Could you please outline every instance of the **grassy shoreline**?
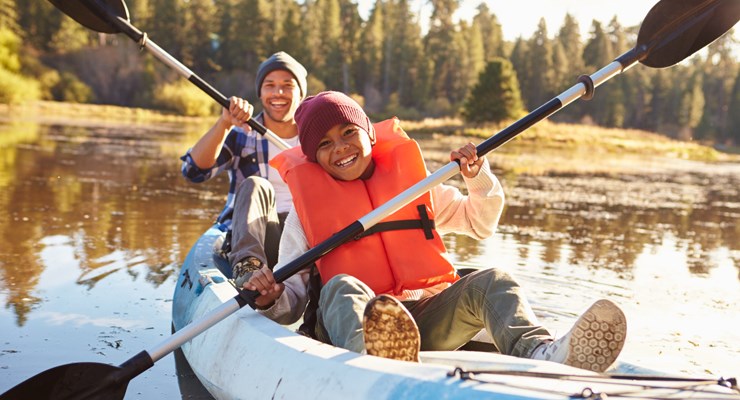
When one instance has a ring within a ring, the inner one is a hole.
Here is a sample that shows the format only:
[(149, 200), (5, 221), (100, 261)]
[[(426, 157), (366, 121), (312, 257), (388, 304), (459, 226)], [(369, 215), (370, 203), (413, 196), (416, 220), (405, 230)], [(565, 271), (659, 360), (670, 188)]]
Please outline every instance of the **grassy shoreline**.
[(111, 105), (105, 105), (70, 103), (47, 101), (40, 101), (22, 105), (12, 105), (0, 104), (0, 116), (7, 118), (20, 119), (34, 118), (39, 120), (70, 121), (78, 120), (128, 124), (133, 123), (142, 124), (151, 123), (155, 124), (162, 123), (211, 123), (218, 116), (202, 117), (188, 117), (150, 109), (124, 107)]
[[(650, 132), (628, 129), (616, 129), (593, 126), (559, 123), (543, 120), (488, 155), (494, 168), (519, 174), (541, 175), (550, 173), (603, 174), (650, 171), (684, 168), (687, 162), (695, 162), (713, 164), (725, 162), (740, 163), (740, 155), (721, 152), (709, 146), (694, 142), (680, 141)], [(23, 106), (0, 105), (0, 120), (30, 120), (45, 123), (112, 126), (131, 125), (178, 129), (184, 126), (195, 132), (204, 132), (218, 116), (202, 117), (186, 117), (154, 110), (104, 105), (80, 104), (42, 101)], [(435, 164), (447, 163), (450, 150), (468, 142), (479, 143), (505, 128), (508, 123), (477, 126), (465, 125), (460, 119), (436, 119), (419, 121), (402, 121), (402, 126), (414, 138), (418, 140), (427, 158)]]

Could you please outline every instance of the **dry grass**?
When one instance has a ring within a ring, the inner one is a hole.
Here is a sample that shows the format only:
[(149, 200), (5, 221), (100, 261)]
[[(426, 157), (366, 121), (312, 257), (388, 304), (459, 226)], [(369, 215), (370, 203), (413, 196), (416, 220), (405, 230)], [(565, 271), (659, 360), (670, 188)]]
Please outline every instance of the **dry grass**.
[[(646, 131), (605, 128), (594, 126), (554, 123), (546, 120), (536, 124), (509, 142), (489, 154), (489, 158), (494, 168), (508, 172), (540, 175), (553, 172), (564, 173), (603, 173), (608, 174), (662, 169), (688, 162), (740, 162), (740, 155), (720, 152), (709, 146), (693, 142), (679, 141)], [(216, 116), (206, 117), (187, 117), (150, 110), (112, 106), (50, 102), (39, 102), (24, 106), (0, 105), (0, 119), (11, 120), (31, 120), (49, 123), (71, 123), (79, 125), (133, 125), (176, 129), (181, 130), (184, 126), (197, 137), (208, 128)], [(420, 142), (427, 158), (433, 163), (430, 167), (448, 162), (450, 150), (457, 148), (468, 142), (479, 143), (507, 127), (508, 123), (484, 126), (467, 126), (459, 119), (448, 118), (417, 121), (402, 121), (402, 125), (407, 132)]]
[(122, 107), (109, 105), (101, 105), (57, 102), (47, 101), (40, 101), (19, 106), (11, 106), (0, 103), (0, 117), (18, 119), (32, 119), (40, 121), (74, 121), (78, 120), (104, 122), (111, 124), (152, 123), (202, 123), (206, 121), (212, 122), (216, 116), (208, 117), (189, 117), (147, 109)]
[[(674, 140), (658, 134), (632, 129), (615, 129), (593, 126), (555, 123), (545, 120), (533, 126), (493, 152), (488, 156), (495, 168), (515, 173), (542, 174), (553, 172), (566, 173), (602, 173), (606, 174), (663, 169), (676, 162), (740, 162), (740, 156), (720, 152), (711, 147), (697, 143)], [(480, 127), (467, 127), (457, 120), (433, 121), (402, 123), (405, 129), (420, 142), (425, 152), (432, 154), (436, 161), (445, 162), (450, 150), (470, 141), (477, 144), (506, 128), (509, 124), (503, 124)]]

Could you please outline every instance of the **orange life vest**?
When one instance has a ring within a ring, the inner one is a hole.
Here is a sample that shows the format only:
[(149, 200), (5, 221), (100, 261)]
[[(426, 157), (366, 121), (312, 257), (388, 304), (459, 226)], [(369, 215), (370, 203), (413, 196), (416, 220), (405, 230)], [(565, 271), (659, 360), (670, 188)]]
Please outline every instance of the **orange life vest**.
[[(399, 125), (397, 118), (374, 124), (377, 140), (372, 152), (375, 167), (373, 175), (368, 180), (341, 181), (333, 178), (316, 163), (308, 161), (299, 148), (283, 151), (269, 163), (279, 171), (291, 191), (295, 207), (305, 232), (309, 245), (313, 247), (360, 218), (427, 176), (425, 165), (418, 144), (409, 138)], [(446, 282), (451, 283), (458, 278), (452, 265), (446, 257), (446, 248), (430, 220), (427, 229), (383, 230), (343, 244), (317, 261), (317, 267), (324, 283), (338, 274), (348, 274), (361, 280), (378, 294), (387, 293), (399, 294), (404, 290), (422, 289)], [(375, 226), (390, 222), (420, 220), (420, 213), (425, 212), (431, 220), (434, 216), (431, 205), (431, 195), (427, 192)]]

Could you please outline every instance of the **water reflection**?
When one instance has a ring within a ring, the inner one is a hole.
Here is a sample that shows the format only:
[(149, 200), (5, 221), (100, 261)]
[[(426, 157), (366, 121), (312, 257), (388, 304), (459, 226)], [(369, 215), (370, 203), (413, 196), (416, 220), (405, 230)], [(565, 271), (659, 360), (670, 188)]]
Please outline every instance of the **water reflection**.
[(148, 266), (146, 281), (157, 287), (176, 272), (188, 249), (188, 243), (193, 243), (220, 206), (220, 196), (185, 185), (179, 175), (177, 156), (160, 153), (160, 143), (178, 141), (176, 132), (135, 130), (124, 128), (87, 128), (25, 124), (5, 127), (0, 145), (0, 246), (0, 268), (6, 287), (4, 291), (6, 305), (14, 309), (18, 325), (23, 325), (29, 312), (42, 301), (35, 294), (39, 277), (45, 268), (39, 257), (41, 250), (62, 242), (73, 249), (72, 256), (79, 266), (76, 282), (90, 289), (98, 282), (117, 270), (135, 271), (135, 266), (143, 263)]
[[(667, 236), (675, 239), (675, 252), (684, 255), (687, 267), (692, 274), (707, 274), (718, 265), (718, 260), (711, 255), (723, 250), (728, 254), (740, 277), (740, 235), (738, 224), (740, 220), (740, 168), (733, 166), (727, 173), (708, 176), (707, 171), (665, 176), (598, 177), (590, 178), (561, 176), (543, 177), (513, 177), (509, 175), (505, 181), (508, 205), (501, 219), (498, 231), (505, 239), (511, 237), (520, 245), (520, 259), (528, 259), (528, 247), (533, 243), (542, 244), (541, 262), (545, 264), (565, 263), (596, 269), (608, 269), (619, 273), (625, 279), (630, 279), (637, 257), (662, 243)], [(485, 243), (464, 236), (450, 235), (445, 242), (460, 261), (472, 261), (482, 254)]]
[[(179, 266), (190, 247), (222, 208), (227, 185), (224, 179), (205, 185), (190, 185), (180, 177), (178, 156), (202, 133), (204, 127), (79, 124), (75, 126), (26, 123), (0, 124), (0, 299), (11, 314), (2, 318), (6, 358), (0, 358), (0, 367), (12, 374), (12, 383), (26, 378), (32, 373), (12, 368), (14, 350), (33, 354), (39, 347), (38, 365), (41, 370), (57, 364), (45, 345), (49, 326), (68, 325), (107, 326), (108, 332), (97, 332), (98, 344), (82, 344), (102, 358), (113, 352), (137, 353), (136, 343), (144, 328), (156, 339), (169, 327), (169, 300)], [(678, 273), (706, 279), (707, 287), (729, 286), (723, 268), (731, 265), (735, 288), (740, 280), (740, 168), (736, 166), (714, 166), (715, 172), (688, 164), (684, 171), (636, 176), (517, 176), (499, 170), (507, 195), (507, 206), (494, 239), (481, 241), (453, 234), (444, 239), (456, 260), (520, 268), (525, 281), (534, 285), (536, 311), (546, 318), (572, 314), (582, 285), (603, 294), (645, 301), (656, 301), (643, 279)], [(733, 308), (738, 298), (713, 299), (706, 293), (698, 293), (707, 298), (693, 307)], [(11, 328), (41, 337), (30, 343), (12, 341), (16, 334)], [(142, 303), (153, 304), (151, 313), (132, 319), (125, 316), (138, 313)], [(172, 371), (164, 371), (156, 390), (168, 393), (167, 383)], [(59, 298), (70, 302), (66, 309), (50, 305)], [(125, 353), (106, 360), (111, 363), (124, 361)], [(48, 323), (22, 330), (36, 319)], [(11, 384), (3, 383), (0, 392)]]

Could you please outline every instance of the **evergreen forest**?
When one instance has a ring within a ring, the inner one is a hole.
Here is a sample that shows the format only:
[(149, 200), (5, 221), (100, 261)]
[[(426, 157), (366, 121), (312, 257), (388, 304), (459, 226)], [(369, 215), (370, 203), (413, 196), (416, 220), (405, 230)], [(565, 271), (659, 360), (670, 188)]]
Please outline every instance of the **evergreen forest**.
[[(544, 17), (531, 37), (518, 37), (514, 42), (503, 40), (502, 27), (508, 22), (499, 20), (490, 6), (482, 2), (472, 20), (455, 20), (460, 0), (428, 0), (432, 16), (423, 22), (408, 0), (376, 0), (366, 19), (362, 17), (355, 1), (346, 0), (126, 0), (131, 23), (169, 53), (227, 96), (238, 95), (255, 102), (254, 75), (260, 62), (276, 51), (286, 51), (306, 66), (309, 73), (309, 94), (331, 89), (354, 95), (374, 117), (396, 115), (405, 119), (460, 117), (473, 124), (520, 117), (575, 84), (578, 76), (595, 72), (635, 45), (640, 26), (622, 26), (616, 16), (609, 21), (591, 21), (587, 35), (582, 35), (580, 23), (567, 14), (559, 27), (547, 27)], [(21, 104), (42, 100), (103, 104), (158, 109), (185, 115), (212, 115), (219, 106), (124, 35), (98, 33), (81, 26), (45, 0), (0, 0), (0, 103)], [(726, 146), (740, 146), (740, 85), (737, 40), (729, 33), (689, 59), (672, 68), (653, 69), (639, 65), (598, 88), (592, 101), (578, 101), (551, 118), (557, 121), (593, 124), (607, 127), (644, 129), (682, 140), (694, 140)]]

